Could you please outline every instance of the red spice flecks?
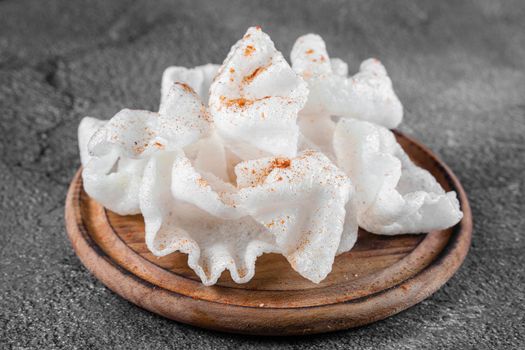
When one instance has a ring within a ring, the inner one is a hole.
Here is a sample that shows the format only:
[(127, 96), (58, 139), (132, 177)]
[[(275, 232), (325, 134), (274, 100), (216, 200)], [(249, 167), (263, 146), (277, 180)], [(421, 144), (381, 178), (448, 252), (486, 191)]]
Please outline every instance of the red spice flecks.
[[(308, 238), (304, 238), (298, 245), (296, 248), (297, 251), (302, 251), (310, 244), (310, 240)], [(303, 237), (307, 237), (311, 235), (311, 233), (312, 232), (308, 231), (303, 234)]]
[(146, 147), (140, 146), (137, 146), (133, 147), (133, 152), (134, 150), (135, 154), (142, 154), (144, 152), (145, 148)]
[(272, 169), (275, 168), (279, 168), (284, 169), (290, 167), (291, 163), (291, 160), (287, 158), (276, 158), (272, 161), (271, 165)]
[(314, 52), (314, 50), (313, 49), (309, 49), (304, 52), (309, 55), (309, 54), (313, 54)]
[(192, 87), (185, 83), (181, 82), (175, 82), (175, 84), (179, 85), (186, 91), (193, 94), (196, 94), (196, 92), (194, 91)]
[[(287, 158), (276, 158), (271, 161), (269, 165), (259, 171), (252, 170), (252, 174), (255, 178), (251, 185), (254, 186), (264, 183), (269, 174), (276, 168), (284, 169), (290, 167), (291, 163), (291, 160)], [(280, 176), (277, 179), (277, 181), (282, 181), (284, 177)], [(269, 191), (273, 192), (276, 190), (270, 187)]]
[(254, 101), (243, 98), (236, 98), (238, 99), (234, 99), (224, 100), (224, 104), (225, 103), (227, 107), (233, 107), (231, 106), (242, 107), (240, 108), (253, 104), (253, 102)]
[(250, 83), (260, 74), (265, 71), (267, 67), (262, 66), (257, 68), (251, 73), (243, 78), (243, 83), (249, 84)]
[(208, 182), (204, 179), (202, 178), (200, 178), (196, 180), (197, 184), (201, 187), (205, 187), (208, 186)]
[(134, 145), (132, 148), (135, 154), (141, 154), (145, 151), (148, 146), (148, 143), (139, 144), (139, 141), (134, 141)]
[(261, 26), (258, 25), (256, 26), (255, 27), (256, 30), (261, 30)]
[(240, 108), (244, 107), (249, 106), (258, 101), (259, 101), (270, 98), (272, 96), (265, 96), (265, 97), (253, 100), (243, 98), (229, 99), (228, 99), (224, 96), (220, 96), (220, 100), (222, 103), (228, 107), (240, 107)]
[(204, 105), (201, 104), (200, 108), (200, 112), (199, 117), (201, 117), (208, 122), (213, 122), (213, 118), (212, 117)]
[(256, 50), (256, 48), (252, 45), (247, 45), (244, 51), (244, 56), (251, 56)]
[(166, 148), (164, 147), (166, 146), (161, 143), (157, 141), (153, 144), (156, 148), (163, 150), (161, 149), (163, 149)]
[(232, 66), (229, 70), (230, 73), (234, 73), (235, 71), (235, 70)]
[(317, 152), (311, 149), (308, 149), (304, 151), (303, 150), (301, 158), (304, 159), (306, 158), (304, 157), (309, 157), (315, 155), (316, 153)]

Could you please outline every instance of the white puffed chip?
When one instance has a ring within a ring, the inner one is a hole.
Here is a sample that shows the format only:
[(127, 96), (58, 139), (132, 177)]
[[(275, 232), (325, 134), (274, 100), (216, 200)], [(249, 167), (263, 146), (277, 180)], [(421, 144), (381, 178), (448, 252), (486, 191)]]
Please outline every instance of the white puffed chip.
[(161, 104), (156, 122), (155, 129), (154, 146), (166, 147), (171, 150), (178, 149), (193, 143), (209, 134), (211, 127), (212, 119), (206, 107), (205, 107), (196, 93), (190, 86), (184, 83), (176, 82), (172, 84), (164, 103)]
[(209, 134), (211, 126), (211, 118), (207, 110), (191, 87), (183, 83), (174, 83), (171, 88), (166, 99), (160, 108), (158, 113), (149, 111), (124, 109), (111, 118), (106, 124), (95, 132), (88, 144), (90, 155), (101, 156), (116, 148), (125, 157), (137, 159), (149, 157), (153, 153), (160, 149), (172, 150), (182, 148)]
[(332, 66), (327, 52), (325, 43), (319, 35), (315, 34), (308, 34), (298, 38), (293, 47), (290, 57), (292, 62), (293, 70), (302, 76), (308, 81), (308, 79), (315, 77), (327, 75), (332, 75)]
[(459, 207), (459, 203), (453, 191), (446, 193), (430, 173), (414, 164), (396, 141), (392, 132), (385, 128), (371, 123), (352, 119), (340, 119), (334, 134), (334, 147), (338, 164), (352, 180), (356, 191), (353, 199), (357, 214), (357, 221), (360, 226), (372, 233), (389, 235), (409, 233), (422, 233), (450, 227), (460, 221), (463, 215)]
[(243, 159), (252, 159), (267, 155), (295, 156), (297, 150), (298, 128), (296, 122), (298, 112), (306, 101), (307, 91), (306, 84), (291, 68), (281, 54), (275, 48), (270, 38), (258, 28), (252, 27), (247, 32), (245, 36), (234, 45), (220, 69), (210, 89), (209, 107), (219, 134), (224, 138), (231, 150)]
[[(197, 171), (192, 161), (179, 151), (158, 153), (152, 156), (145, 170), (140, 195), (140, 203), (146, 226), (146, 244), (154, 254), (160, 256), (179, 251), (189, 254), (188, 264), (207, 286), (214, 284), (224, 270), (228, 269), (236, 283), (248, 282), (254, 275), (256, 257), (267, 252), (277, 252), (286, 256), (293, 268), (306, 278), (318, 283), (330, 272), (336, 254), (351, 248), (357, 236), (357, 225), (344, 222), (347, 215), (345, 208), (353, 189), (348, 177), (319, 152), (305, 151), (295, 158), (265, 158), (239, 163), (235, 169), (237, 176), (237, 188), (211, 174)], [(343, 234), (346, 240), (340, 243)]]
[(323, 39), (319, 36), (312, 33), (298, 38), (291, 52), (292, 68), (307, 80), (309, 91), (308, 101), (301, 113), (313, 115), (329, 115), (355, 118), (376, 123), (389, 128), (395, 128), (401, 122), (403, 114), (403, 108), (392, 87), (392, 83), (383, 65), (376, 59), (369, 59), (362, 62), (359, 72), (350, 78), (343, 74), (348, 68), (339, 60), (330, 60)]
[(142, 158), (144, 152), (150, 147), (150, 142), (156, 134), (154, 127), (158, 116), (157, 113), (143, 110), (137, 110), (123, 109), (112, 117), (103, 127), (98, 129), (91, 138), (88, 144), (88, 149), (91, 156), (102, 156), (110, 153), (116, 150), (125, 157), (130, 158)]
[(161, 151), (179, 150), (196, 142), (209, 134), (211, 126), (211, 121), (207, 110), (191, 87), (183, 83), (174, 83), (158, 113), (140, 110), (125, 109), (119, 112), (107, 122), (98, 122), (92, 118), (86, 119), (79, 125), (79, 141), (81, 149), (81, 157), (84, 165), (83, 174), (84, 188), (88, 194), (109, 209), (123, 215), (140, 213), (138, 195), (144, 167), (151, 155)]
[(105, 207), (121, 215), (140, 214), (139, 200), (138, 196), (142, 178), (143, 170), (146, 163), (146, 159), (133, 159), (121, 157), (116, 150), (113, 150), (102, 156), (92, 157), (82, 171), (83, 185), (86, 192)]
[(177, 179), (172, 169), (175, 159), (181, 156), (173, 152), (163, 152), (155, 155), (151, 158), (146, 168), (140, 193), (140, 203), (145, 222), (146, 238), (146, 243), (150, 251), (157, 256), (163, 256), (178, 251), (188, 254), (188, 266), (194, 270), (201, 280), (203, 284), (208, 286), (215, 284), (224, 270), (229, 270), (232, 278), (236, 283), (246, 283), (255, 275), (255, 259), (264, 253), (281, 253), (276, 246), (274, 237), (268, 232), (266, 228), (247, 216), (236, 219), (224, 219), (211, 214), (186, 200), (182, 200), (166, 189), (173, 188)]
[(208, 100), (209, 88), (219, 68), (219, 65), (213, 64), (205, 64), (207, 65), (198, 66), (194, 68), (188, 68), (176, 66), (172, 66), (165, 69), (162, 76), (161, 89), (161, 106), (167, 97), (171, 86), (176, 82), (184, 83), (192, 87), (192, 88), (207, 106)]
[[(345, 206), (352, 193), (352, 186), (349, 178), (321, 153), (314, 151), (304, 151), (295, 158), (266, 158), (248, 161), (238, 164), (236, 168), (239, 190), (239, 204), (258, 222), (266, 227), (275, 237), (277, 245), (295, 270), (304, 277), (316, 283), (324, 279), (331, 270), (334, 259), (339, 247), (346, 214)], [(353, 228), (357, 234), (357, 225)]]
[(143, 160), (128, 159), (120, 156), (118, 149), (110, 149), (102, 155), (93, 157), (89, 153), (88, 148), (88, 144), (93, 135), (108, 122), (94, 118), (86, 117), (80, 123), (78, 131), (80, 154), (83, 167), (82, 173), (84, 189), (90, 196), (98, 201), (107, 208), (120, 214), (124, 215), (140, 213), (138, 196), (142, 173), (145, 163)]

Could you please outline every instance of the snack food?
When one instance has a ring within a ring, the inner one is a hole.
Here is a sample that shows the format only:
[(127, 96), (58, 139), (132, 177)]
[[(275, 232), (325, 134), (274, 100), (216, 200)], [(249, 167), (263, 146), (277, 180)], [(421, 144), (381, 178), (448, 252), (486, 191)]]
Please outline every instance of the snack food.
[[(107, 122), (87, 117), (79, 125), (79, 140), (84, 186), (87, 193), (107, 208), (121, 215), (142, 213), (145, 223), (145, 241), (152, 253), (161, 256), (178, 251), (188, 254), (188, 264), (206, 285), (214, 284), (226, 268), (236, 283), (245, 283), (254, 276), (256, 257), (269, 252), (283, 254), (298, 273), (316, 283), (322, 281), (331, 270), (335, 256), (351, 249), (357, 238), (358, 225), (373, 233), (384, 234), (418, 233), (448, 227), (458, 222), (462, 215), (454, 192), (446, 193), (429, 173), (413, 164), (387, 128), (396, 126), (402, 119), (402, 108), (384, 68), (376, 59), (363, 62), (360, 72), (351, 78), (346, 78), (348, 67), (341, 60), (329, 58), (322, 38), (311, 34), (298, 39), (292, 51), (292, 67), (288, 64), (271, 40), (259, 27), (253, 27), (233, 46), (222, 66), (207, 65), (194, 68), (170, 67), (163, 74), (159, 112), (123, 109)], [(332, 116), (341, 117), (337, 123), (332, 120)]]

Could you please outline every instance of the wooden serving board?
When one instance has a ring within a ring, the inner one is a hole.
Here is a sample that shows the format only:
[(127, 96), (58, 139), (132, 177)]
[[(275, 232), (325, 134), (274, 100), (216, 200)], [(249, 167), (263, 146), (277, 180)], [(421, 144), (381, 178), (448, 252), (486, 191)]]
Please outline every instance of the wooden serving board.
[(257, 260), (255, 277), (247, 284), (236, 284), (225, 271), (217, 284), (211, 287), (204, 286), (186, 263), (187, 255), (177, 252), (159, 259), (148, 251), (144, 241), (144, 224), (141, 216), (120, 216), (105, 209), (84, 192), (79, 170), (70, 186), (66, 202), (65, 213), (68, 234), (74, 249), (85, 266), (105, 285), (124, 298), (141, 307), (171, 319), (201, 327), (229, 332), (265, 335), (292, 335), (318, 333), (339, 330), (368, 324), (395, 314), (425, 299), (441, 287), (452, 276), (462, 263), (469, 249), (472, 231), (472, 216), (467, 197), (459, 181), (449, 168), (424, 146), (397, 131), (396, 137), (405, 150), (416, 163), (431, 172), (445, 189), (457, 191), (464, 216), (463, 220), (452, 228), (420, 235), (380, 236), (360, 230), (356, 246), (349, 252), (336, 257), (332, 272), (322, 283), (316, 285), (297, 274), (282, 256), (275, 254), (265, 254)]

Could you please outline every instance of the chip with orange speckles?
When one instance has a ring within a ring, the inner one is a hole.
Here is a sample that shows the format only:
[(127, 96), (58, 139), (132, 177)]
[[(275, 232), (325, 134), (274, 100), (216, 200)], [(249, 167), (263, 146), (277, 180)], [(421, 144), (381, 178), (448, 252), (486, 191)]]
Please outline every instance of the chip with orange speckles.
[(249, 159), (269, 155), (295, 156), (297, 150), (298, 130), (296, 122), (298, 113), (306, 101), (308, 92), (304, 81), (293, 71), (280, 52), (276, 50), (269, 36), (259, 29), (253, 27), (247, 30), (246, 35), (233, 46), (228, 56), (211, 86), (209, 106), (218, 132), (233, 152), (242, 159)]
[(345, 207), (352, 195), (353, 188), (350, 179), (323, 154), (315, 151), (306, 151), (291, 159), (278, 157), (253, 160), (241, 163), (236, 167), (237, 183), (241, 188), (239, 192), (239, 202), (253, 218), (265, 226), (275, 237), (276, 243), (295, 270), (308, 279), (317, 283), (324, 279), (331, 270), (333, 261), (337, 253), (342, 235), (353, 238), (354, 243), (357, 236), (357, 225), (344, 225), (346, 214)]
[[(118, 113), (105, 123), (96, 123), (92, 117), (79, 125), (79, 137), (82, 141), (81, 147), (84, 185), (87, 193), (108, 208), (123, 215), (140, 213), (138, 195), (144, 167), (149, 158), (160, 152), (177, 150), (194, 143), (210, 132), (211, 120), (209, 113), (191, 87), (184, 83), (174, 83), (158, 112), (124, 109)], [(96, 124), (101, 126), (96, 130), (90, 126)]]
[(354, 119), (343, 119), (338, 124), (334, 134), (334, 146), (338, 164), (351, 178), (357, 187), (355, 206), (357, 220), (360, 226), (371, 232), (390, 235), (394, 234), (428, 232), (448, 228), (460, 221), (463, 215), (455, 192), (446, 192), (430, 173), (414, 164), (397, 142), (393, 133), (382, 126)]

